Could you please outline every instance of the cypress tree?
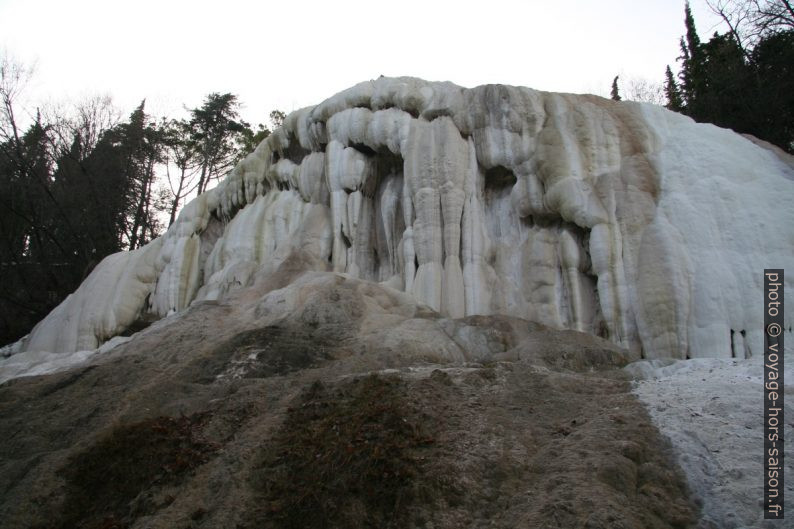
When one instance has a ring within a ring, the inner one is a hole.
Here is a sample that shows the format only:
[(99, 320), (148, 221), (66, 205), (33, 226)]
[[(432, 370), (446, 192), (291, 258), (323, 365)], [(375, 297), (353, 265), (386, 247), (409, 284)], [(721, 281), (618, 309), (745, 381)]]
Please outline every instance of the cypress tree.
[(685, 5), (685, 18), (686, 36), (682, 37), (680, 43), (682, 54), (680, 58), (682, 65), (680, 76), (682, 98), (688, 114), (698, 120), (702, 120), (704, 113), (700, 99), (707, 84), (702, 46), (696, 28), (689, 1)]
[(612, 86), (611, 89), (611, 99), (616, 101), (620, 101), (622, 98), (620, 97), (617, 83), (619, 76), (616, 76), (613, 80)]
[(683, 104), (680, 91), (669, 65), (667, 65), (665, 75), (665, 85), (664, 89), (667, 100), (666, 108), (677, 112), (681, 112), (683, 108)]
[(696, 28), (694, 20), (689, 3), (686, 1), (685, 8), (686, 44), (692, 59), (697, 59), (697, 54), (699, 53), (700, 41)]

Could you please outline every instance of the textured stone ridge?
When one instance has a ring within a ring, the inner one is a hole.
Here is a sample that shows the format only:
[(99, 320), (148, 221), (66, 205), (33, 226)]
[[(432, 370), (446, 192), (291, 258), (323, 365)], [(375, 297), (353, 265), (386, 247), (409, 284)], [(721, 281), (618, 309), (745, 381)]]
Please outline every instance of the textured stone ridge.
[(287, 258), (298, 253), (316, 270), (329, 270), (376, 282), (410, 293), (419, 302), (451, 318), (482, 314), (507, 314), (552, 326), (597, 334), (647, 357), (750, 356), (761, 343), (760, 287), (763, 267), (794, 268), (794, 170), (770, 151), (729, 130), (703, 124), (656, 106), (578, 95), (547, 93), (519, 87), (488, 85), (470, 89), (411, 78), (382, 78), (353, 86), (318, 105), (291, 113), (283, 125), (235, 168), (219, 186), (190, 202), (164, 236), (138, 251), (107, 257), (75, 293), (38, 325), (16, 350), (62, 352), (92, 349), (128, 328), (140, 316), (163, 316), (184, 310), (192, 301), (218, 299), (274, 272)]

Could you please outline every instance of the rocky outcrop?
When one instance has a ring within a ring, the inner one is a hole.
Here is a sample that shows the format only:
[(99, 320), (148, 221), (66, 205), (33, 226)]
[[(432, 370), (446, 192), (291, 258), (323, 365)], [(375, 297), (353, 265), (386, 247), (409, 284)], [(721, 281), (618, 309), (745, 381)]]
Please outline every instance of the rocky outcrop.
[(449, 318), (502, 313), (560, 329), (570, 329), (598, 335), (645, 357), (752, 356), (761, 343), (762, 314), (756, 303), (764, 267), (794, 268), (794, 171), (778, 155), (736, 134), (651, 105), (490, 84), (472, 89), (409, 78), (383, 78), (354, 86), (313, 107), (296, 111), (216, 188), (190, 202), (164, 236), (138, 251), (106, 258), (80, 288), (32, 331), (16, 350), (62, 352), (92, 349), (144, 317), (162, 317), (182, 311), (196, 301), (220, 299), (275, 272), (287, 260), (299, 254), (310, 269), (343, 273), (410, 294), (417, 302)]
[(132, 529), (208, 528), (391, 527), (426, 529), (549, 527), (611, 529), (677, 529), (695, 527), (699, 510), (665, 442), (617, 369), (633, 358), (606, 340), (573, 331), (555, 331), (508, 316), (442, 317), (395, 289), (329, 272), (297, 273), (300, 263), (288, 260), (274, 273), (217, 301), (200, 301), (176, 315), (157, 322), (113, 350), (66, 372), (18, 378), (0, 385), (0, 529), (125, 527)]

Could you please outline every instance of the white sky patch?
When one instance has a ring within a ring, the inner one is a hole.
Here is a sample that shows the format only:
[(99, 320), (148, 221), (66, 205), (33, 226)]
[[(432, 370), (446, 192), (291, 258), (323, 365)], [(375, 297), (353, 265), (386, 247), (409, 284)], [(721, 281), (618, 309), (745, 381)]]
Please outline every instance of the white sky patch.
[[(320, 101), (359, 82), (381, 76), (413, 76), (433, 80), (447, 80), (466, 87), (489, 83), (522, 85), (542, 90), (607, 95), (613, 76), (638, 77), (661, 83), (667, 63), (675, 70), (679, 38), (684, 32), (684, 1), (671, 0), (588, 0), (560, 3), (539, 0), (472, 2), (442, 2), (407, 0), (387, 3), (347, 0), (331, 2), (226, 0), (222, 2), (150, 0), (123, 3), (94, 0), (0, 0), (0, 48), (22, 61), (36, 64), (36, 73), (27, 93), (31, 102), (56, 101), (99, 93), (110, 93), (126, 115), (144, 98), (152, 115), (183, 116), (183, 105), (197, 106), (208, 92), (233, 92), (244, 102), (243, 117), (252, 123), (267, 122), (268, 111), (277, 108), (288, 112)], [(692, 8), (702, 39), (707, 40), (719, 22), (701, 0), (692, 0)]]

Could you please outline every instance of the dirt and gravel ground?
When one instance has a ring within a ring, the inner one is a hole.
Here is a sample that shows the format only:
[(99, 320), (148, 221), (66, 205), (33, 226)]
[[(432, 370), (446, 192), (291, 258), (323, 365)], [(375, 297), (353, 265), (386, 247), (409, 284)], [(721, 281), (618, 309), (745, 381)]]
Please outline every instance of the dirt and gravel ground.
[(212, 528), (383, 527), (428, 529), (457, 528), (694, 528), (699, 515), (668, 445), (659, 434), (621, 369), (631, 358), (603, 340), (573, 332), (555, 332), (520, 320), (498, 317), (445, 320), (383, 288), (330, 274), (315, 275), (289, 285), (270, 285), (221, 303), (201, 303), (180, 316), (159, 322), (107, 354), (92, 358), (98, 363), (48, 375), (13, 379), (0, 386), (0, 528)]

